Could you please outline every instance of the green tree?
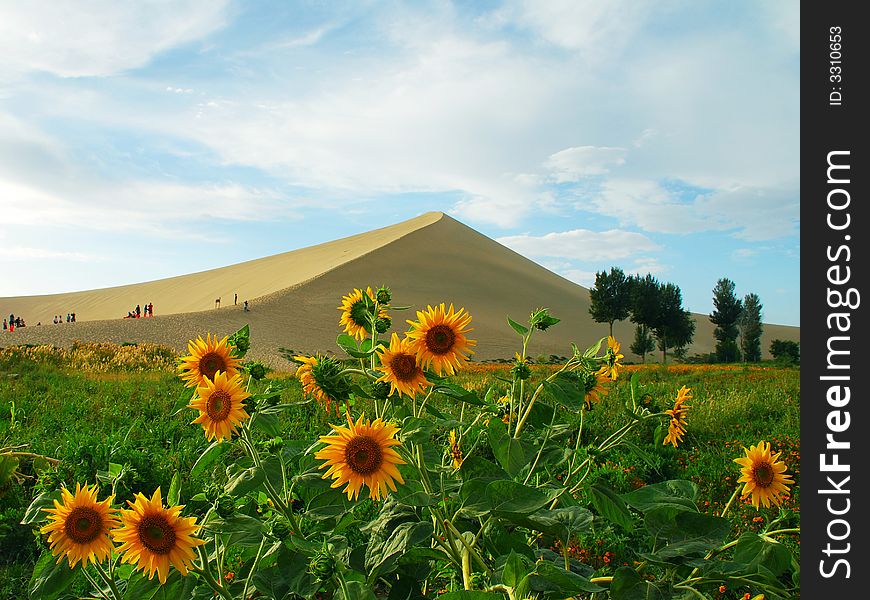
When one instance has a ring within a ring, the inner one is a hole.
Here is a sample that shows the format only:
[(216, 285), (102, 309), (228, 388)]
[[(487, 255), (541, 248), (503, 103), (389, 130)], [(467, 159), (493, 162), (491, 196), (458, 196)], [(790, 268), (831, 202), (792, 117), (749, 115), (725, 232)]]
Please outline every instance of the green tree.
[(676, 284), (667, 283), (660, 286), (658, 294), (659, 304), (658, 314), (654, 326), (654, 330), (659, 349), (663, 351), (663, 363), (667, 362), (667, 348), (684, 348), (690, 344), (694, 336), (695, 324), (690, 312), (683, 308), (681, 290)]
[(735, 283), (727, 278), (721, 278), (713, 289), (713, 301), (715, 310), (710, 315), (710, 321), (715, 325), (714, 336), (717, 340), (716, 349), (717, 359), (721, 362), (736, 362), (739, 358), (740, 351), (736, 341), (738, 336), (738, 328), (737, 324), (743, 309), (741, 300), (735, 295)]
[(800, 343), (793, 341), (774, 339), (770, 345), (770, 352), (774, 358), (778, 361), (790, 364), (800, 364)]
[(761, 344), (760, 339), (763, 331), (762, 316), (762, 310), (763, 306), (758, 295), (754, 293), (749, 293), (744, 297), (743, 304), (743, 310), (738, 323), (740, 334), (740, 344), (744, 360), (748, 362), (759, 362), (761, 359)]
[(630, 311), (631, 296), (630, 291), (631, 281), (619, 267), (612, 267), (609, 273), (602, 271), (596, 273), (595, 284), (590, 290), (591, 305), (589, 311), (595, 321), (608, 323), (610, 336), (613, 336), (613, 323), (628, 318)]
[(630, 277), (630, 320), (641, 328), (640, 334), (636, 329), (635, 341), (640, 352), (632, 351), (641, 356), (645, 363), (645, 353), (654, 351), (655, 347), (652, 337), (652, 332), (658, 322), (659, 314), (659, 305), (661, 285), (654, 276), (648, 274), (642, 277), (637, 275)]
[(637, 325), (635, 329), (635, 335), (634, 340), (630, 346), (631, 352), (642, 357), (643, 362), (645, 362), (645, 354), (651, 352), (655, 349), (655, 342), (649, 330), (643, 325)]

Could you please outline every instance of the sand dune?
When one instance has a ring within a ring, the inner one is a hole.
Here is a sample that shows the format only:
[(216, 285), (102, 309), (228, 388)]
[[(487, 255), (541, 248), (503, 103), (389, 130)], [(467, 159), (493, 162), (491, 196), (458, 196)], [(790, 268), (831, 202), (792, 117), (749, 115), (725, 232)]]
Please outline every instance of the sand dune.
[[(528, 353), (568, 355), (571, 341), (584, 346), (607, 334), (607, 325), (594, 322), (589, 315), (589, 291), (555, 274), (442, 213), (428, 213), (403, 223), (323, 244), (218, 269), (156, 281), (97, 290), (42, 296), (0, 298), (0, 312), (24, 315), (30, 325), (0, 338), (0, 343), (49, 343), (68, 346), (73, 340), (129, 342), (154, 341), (183, 349), (188, 339), (209, 331), (224, 335), (249, 322), (252, 332), (252, 355), (280, 369), (290, 365), (277, 354), (281, 346), (305, 352), (336, 350), (340, 297), (355, 287), (389, 285), (394, 291), (394, 304), (420, 308), (443, 301), (465, 307), (472, 315), (478, 360), (511, 357), (518, 348), (516, 336), (506, 323), (506, 315), (523, 323), (532, 310), (546, 305), (563, 322), (534, 338)], [(696, 315), (697, 331), (690, 353), (712, 351), (714, 343), (708, 315)], [(800, 328), (766, 324), (761, 346), (766, 351), (772, 338), (799, 340)], [(152, 319), (120, 319), (132, 305), (153, 301), (157, 316)], [(614, 333), (626, 350), (634, 334), (632, 323), (615, 324)], [(77, 324), (52, 325), (52, 315), (77, 310)], [(405, 319), (415, 319), (414, 310), (393, 313), (395, 331), (405, 331)], [(248, 298), (251, 312), (244, 313), (240, 303)], [(223, 308), (213, 309), (216, 297), (221, 297)], [(239, 293), (239, 306), (232, 306), (233, 293)]]

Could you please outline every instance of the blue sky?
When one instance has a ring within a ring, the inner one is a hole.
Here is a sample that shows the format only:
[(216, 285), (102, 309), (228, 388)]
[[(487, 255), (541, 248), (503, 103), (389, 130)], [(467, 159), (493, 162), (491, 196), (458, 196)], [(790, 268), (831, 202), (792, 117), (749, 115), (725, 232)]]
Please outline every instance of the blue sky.
[(593, 0), (474, 2), (232, 2), (224, 0), (131, 1), (0, 2), (0, 270), (0, 296), (36, 294), (118, 285), (207, 269), (298, 248), (386, 225), (439, 209), (566, 277), (588, 287), (596, 271), (615, 266), (678, 284), (691, 311), (710, 312), (712, 286), (724, 275), (736, 281), (738, 294), (759, 293), (768, 322), (799, 325), (799, 6), (797, 2)]

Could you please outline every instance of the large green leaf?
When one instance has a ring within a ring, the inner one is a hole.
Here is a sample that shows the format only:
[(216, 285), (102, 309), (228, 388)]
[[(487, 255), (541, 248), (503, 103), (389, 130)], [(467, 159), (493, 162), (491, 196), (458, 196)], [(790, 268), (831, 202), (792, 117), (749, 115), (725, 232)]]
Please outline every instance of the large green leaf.
[(244, 495), (258, 488), (264, 482), (264, 472), (262, 468), (255, 466), (236, 470), (231, 466), (228, 470), (228, 481), (225, 487), (225, 491), (229, 494), (239, 497)]
[(31, 503), (27, 509), (21, 523), (22, 525), (26, 525), (40, 522), (47, 519), (48, 515), (43, 509), (54, 508), (54, 500), (60, 501), (62, 496), (60, 490), (53, 490), (49, 492), (41, 492)]
[(202, 452), (190, 471), (190, 479), (197, 476), (214, 463), (226, 452), (233, 446), (228, 443), (223, 443), (216, 441), (211, 444)]
[(467, 390), (455, 384), (444, 383), (440, 383), (434, 387), (433, 391), (468, 404), (480, 407), (486, 406), (485, 402), (479, 398), (475, 392)]
[(162, 584), (156, 575), (150, 580), (142, 574), (136, 573), (130, 578), (122, 600), (177, 600), (181, 598), (189, 598), (196, 583), (196, 578), (192, 576), (183, 578), (177, 570), (171, 569), (167, 578), (166, 583)]
[(516, 333), (522, 337), (528, 334), (529, 329), (523, 325), (516, 322), (509, 317), (508, 316), (507, 320), (510, 326), (516, 331)]
[(2, 489), (14, 476), (19, 466), (19, 460), (17, 457), (9, 455), (0, 455), (0, 489)]
[(507, 472), (494, 463), (477, 455), (473, 455), (463, 461), (460, 471), (462, 478), (465, 482), (476, 480), (480, 480), (486, 482), (502, 479), (509, 479), (510, 477)]
[(564, 406), (569, 408), (578, 409), (584, 404), (585, 394), (585, 384), (576, 373), (569, 371), (565, 371), (557, 374), (553, 381), (543, 381), (545, 389), (553, 399)]
[(505, 585), (513, 588), (517, 587), (522, 580), (531, 570), (531, 562), (524, 558), (521, 554), (511, 551), (505, 563), (502, 575), (502, 580)]
[(70, 568), (65, 557), (61, 557), (60, 561), (50, 553), (44, 553), (36, 563), (28, 588), (31, 600), (53, 600), (65, 592), (76, 577), (76, 571)]
[(260, 568), (251, 580), (258, 591), (272, 598), (282, 600), (294, 597), (312, 598), (318, 586), (308, 571), (308, 558), (300, 553), (292, 553), (285, 547), (281, 547), (278, 552), (275, 564), (267, 568)]
[(588, 531), (593, 521), (593, 514), (585, 508), (577, 506), (570, 506), (551, 510), (543, 509), (524, 517), (522, 525), (527, 527), (555, 537), (564, 541), (581, 533)]
[(494, 455), (499, 463), (510, 476), (516, 476), (519, 472), (528, 462), (525, 451), (520, 441), (510, 436), (504, 423), (499, 419), (493, 418), (490, 421), (487, 431), (488, 439)]
[(620, 567), (615, 571), (610, 587), (610, 596), (612, 600), (666, 600), (667, 596), (657, 587), (652, 583), (643, 579), (633, 568), (627, 567)]
[(402, 440), (406, 443), (411, 442), (417, 444), (429, 444), (435, 427), (433, 423), (429, 420), (415, 417), (408, 417), (402, 422), (401, 434)]
[(593, 505), (599, 514), (626, 530), (632, 530), (634, 526), (634, 522), (632, 516), (621, 497), (608, 487), (598, 484), (593, 484), (589, 489), (592, 496)]
[(226, 518), (214, 518), (209, 524), (209, 528), (219, 532), (227, 546), (236, 545), (234, 546), (251, 547), (258, 546), (262, 539), (264, 534), (264, 524), (258, 519), (254, 517), (240, 513), (236, 513)]
[(537, 563), (534, 573), (529, 575), (529, 584), (532, 591), (543, 594), (547, 598), (563, 598), (577, 595), (582, 592), (597, 592), (605, 589), (580, 575), (563, 569), (550, 562)]
[(401, 555), (408, 549), (431, 539), (433, 532), (433, 525), (429, 522), (404, 522), (395, 527), (385, 540), (373, 535), (366, 552), (365, 563), (366, 568), (369, 573), (380, 573), (389, 572), (390, 568)]
[(528, 515), (547, 505), (564, 490), (547, 490), (547, 492), (509, 480), (498, 480), (489, 483), (485, 489), (485, 496), (493, 513), (507, 514)]
[(642, 512), (664, 505), (674, 505), (696, 511), (695, 498), (697, 494), (697, 487), (693, 482), (684, 480), (670, 480), (663, 482), (644, 486), (622, 496), (629, 505)]
[(786, 547), (779, 543), (751, 532), (747, 532), (740, 537), (734, 551), (733, 561), (745, 563), (751, 572), (758, 570), (758, 566), (766, 569), (776, 577), (788, 570), (792, 563), (792, 554)]

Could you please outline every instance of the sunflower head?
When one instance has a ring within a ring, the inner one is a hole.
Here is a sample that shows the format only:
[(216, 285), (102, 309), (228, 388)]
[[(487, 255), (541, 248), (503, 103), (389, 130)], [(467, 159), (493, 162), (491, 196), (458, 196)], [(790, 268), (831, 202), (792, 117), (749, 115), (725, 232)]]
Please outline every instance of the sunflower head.
[(528, 361), (528, 357), (522, 356), (518, 353), (515, 353), (515, 359), (510, 371), (517, 380), (527, 380), (531, 375), (531, 369)]
[[(342, 304), (338, 308), (341, 312), (340, 323), (346, 333), (359, 340), (365, 339), (372, 331), (372, 319), (376, 309), (376, 297), (369, 286), (365, 291), (356, 288), (350, 293), (342, 297)], [(378, 306), (375, 320), (387, 317), (386, 309), (382, 306)]]
[(442, 303), (436, 307), (428, 306), (426, 311), (416, 311), (418, 321), (407, 321), (411, 328), (407, 335), (421, 365), (427, 369), (431, 368), (440, 376), (446, 374), (452, 375), (466, 364), (473, 352), (470, 347), (476, 345), (476, 341), (467, 339), (466, 335), (473, 330), (467, 326), (471, 323), (471, 317), (462, 307), (456, 312), (452, 303), (448, 308)]
[(452, 460), (453, 467), (457, 469), (461, 468), (463, 461), (463, 455), (459, 441), (457, 438), (455, 429), (452, 429), (449, 434), (450, 455)]
[(67, 558), (70, 568), (74, 568), (80, 560), (83, 564), (101, 562), (108, 557), (113, 546), (108, 532), (118, 525), (117, 511), (111, 506), (114, 496), (110, 496), (101, 502), (97, 502), (97, 486), (82, 488), (78, 483), (74, 494), (64, 487), (61, 491), (62, 503), (55, 500), (53, 509), (42, 509), (49, 514), (49, 523), (41, 528), (41, 532), (50, 534), (48, 540), (53, 555), (58, 556), (58, 563)]
[(164, 507), (161, 496), (159, 487), (149, 499), (139, 492), (135, 496), (135, 502), (127, 501), (132, 510), (122, 510), (121, 515), (121, 526), (111, 532), (115, 541), (121, 544), (117, 549), (122, 556), (122, 561), (133, 565), (147, 574), (150, 580), (156, 571), (161, 584), (165, 584), (170, 566), (174, 566), (182, 575), (186, 575), (194, 557), (193, 548), (206, 543), (196, 537), (199, 528), (194, 517), (181, 517), (180, 512), (183, 506)]
[(672, 444), (675, 448), (683, 441), (683, 437), (685, 433), (685, 427), (687, 423), (686, 414), (688, 409), (692, 407), (684, 403), (693, 397), (690, 388), (682, 386), (678, 393), (674, 403), (673, 409), (666, 410), (665, 413), (671, 417), (669, 422), (668, 433), (663, 442), (663, 445)]
[(601, 399), (601, 395), (607, 391), (607, 386), (611, 380), (599, 370), (598, 372), (587, 371), (580, 374), (585, 393), (584, 398), (584, 403), (586, 408), (591, 408), (594, 403), (599, 403)]
[(608, 346), (603, 363), (599, 371), (600, 373), (609, 377), (611, 381), (617, 380), (619, 369), (623, 366), (619, 361), (625, 356), (620, 352), (621, 346), (612, 336), (608, 336)]
[(401, 444), (395, 437), (399, 430), (396, 426), (378, 419), (373, 422), (365, 421), (363, 414), (355, 423), (348, 413), (348, 427), (333, 425), (334, 435), (322, 436), (319, 441), (327, 445), (315, 454), (316, 458), (326, 460), (319, 468), (329, 468), (322, 477), (335, 479), (331, 487), (335, 488), (347, 484), (345, 490), (349, 499), (357, 498), (363, 485), (369, 487), (371, 499), (377, 500), (386, 498), (389, 489), (396, 492), (394, 480), (400, 483), (405, 483), (396, 465), (405, 464), (393, 447)]
[(384, 373), (377, 381), (390, 384), (390, 394), (397, 392), (414, 398), (418, 392), (422, 392), (431, 385), (427, 380), (417, 361), (417, 356), (408, 340), (400, 340), (397, 334), (393, 332), (389, 348), (379, 346), (378, 351), (381, 365), (377, 368)]
[(244, 407), (244, 401), (251, 396), (244, 390), (242, 380), (239, 375), (235, 375), (230, 378), (225, 373), (218, 371), (215, 375), (213, 381), (206, 378), (203, 384), (196, 389), (196, 394), (188, 407), (199, 411), (199, 415), (192, 423), (201, 424), (208, 440), (219, 440), (230, 439), (239, 424), (250, 418)]
[(779, 506), (784, 498), (789, 495), (789, 485), (795, 484), (790, 475), (786, 475), (787, 467), (783, 462), (778, 460), (782, 452), (771, 454), (770, 445), (764, 441), (748, 449), (744, 448), (745, 456), (733, 460), (741, 465), (741, 476), (737, 481), (744, 484), (741, 496), (745, 497), (751, 494), (753, 506), (757, 509), (761, 503), (766, 508), (772, 505)]
[(336, 413), (339, 409), (339, 404), (347, 401), (349, 397), (349, 385), (345, 377), (342, 373), (343, 367), (339, 361), (329, 356), (316, 355), (311, 357), (295, 356), (294, 358), (299, 364), (296, 374), (302, 385), (304, 394), (313, 398), (323, 405), (327, 412), (331, 411), (334, 402)]
[(233, 355), (233, 346), (228, 343), (228, 335), (219, 341), (216, 335), (213, 339), (210, 333), (204, 341), (200, 335), (195, 341), (188, 342), (189, 355), (181, 358), (178, 368), (181, 377), (186, 383), (187, 388), (203, 385), (205, 379), (213, 380), (218, 371), (225, 373), (231, 377), (238, 373), (239, 360)]

